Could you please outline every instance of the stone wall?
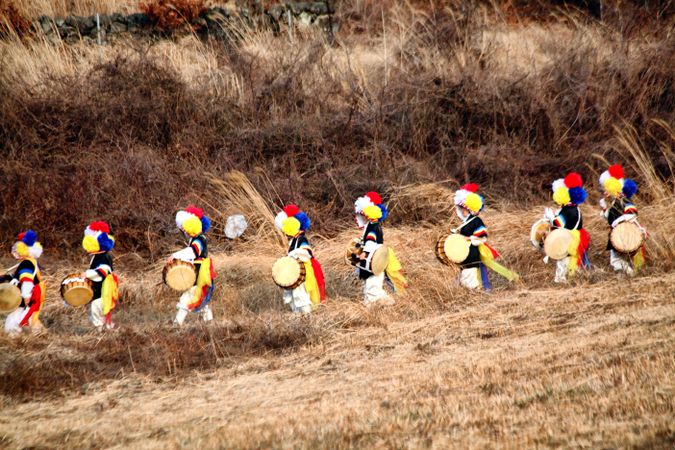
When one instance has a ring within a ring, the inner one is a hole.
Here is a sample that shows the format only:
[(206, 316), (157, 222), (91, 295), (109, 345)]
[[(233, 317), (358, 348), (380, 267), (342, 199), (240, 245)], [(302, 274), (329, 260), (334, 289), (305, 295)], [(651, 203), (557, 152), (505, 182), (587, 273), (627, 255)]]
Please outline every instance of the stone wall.
[(158, 29), (145, 14), (138, 13), (128, 15), (116, 14), (98, 16), (98, 26), (96, 16), (81, 17), (77, 16), (69, 16), (65, 18), (51, 18), (43, 15), (33, 22), (34, 29), (44, 34), (48, 40), (55, 42), (61, 40), (67, 43), (72, 43), (81, 41), (96, 42), (100, 39), (101, 43), (109, 42), (126, 36), (143, 37), (166, 37), (193, 32), (203, 37), (212, 37), (218, 39), (227, 39), (234, 24), (244, 23), (252, 26), (269, 28), (277, 32), (282, 32), (287, 29), (290, 22), (292, 28), (319, 27), (328, 33), (332, 33), (336, 25), (332, 19), (333, 11), (328, 1), (317, 1), (313, 2), (286, 2), (282, 4), (275, 4), (265, 11), (255, 12), (243, 9), (232, 9), (218, 6), (210, 8), (193, 21), (190, 28), (169, 31)]

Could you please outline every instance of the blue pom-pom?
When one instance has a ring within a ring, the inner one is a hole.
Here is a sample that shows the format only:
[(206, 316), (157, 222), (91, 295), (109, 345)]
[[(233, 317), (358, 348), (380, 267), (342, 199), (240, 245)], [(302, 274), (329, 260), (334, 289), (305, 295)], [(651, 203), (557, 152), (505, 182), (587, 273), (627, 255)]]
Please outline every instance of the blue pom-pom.
[(27, 230), (24, 234), (22, 241), (24, 243), (29, 247), (33, 245), (37, 242), (37, 233), (32, 230)]
[(300, 229), (303, 231), (307, 231), (309, 228), (311, 224), (311, 220), (309, 218), (306, 213), (301, 211), (294, 216), (300, 223)]
[(625, 181), (624, 179), (624, 184), (622, 190), (623, 195), (627, 198), (631, 198), (634, 194), (635, 195), (638, 189), (637, 185), (634, 181), (630, 179), (626, 179)]
[(211, 226), (211, 222), (209, 218), (207, 216), (203, 215), (200, 220), (201, 220), (202, 226), (202, 233), (206, 233), (209, 230)]
[(101, 233), (98, 237), (97, 240), (99, 244), (100, 251), (107, 252), (112, 250), (114, 246), (114, 240), (110, 239), (109, 235), (105, 233)]
[(586, 200), (587, 196), (587, 194), (586, 190), (582, 187), (576, 187), (569, 189), (569, 191), (570, 199), (572, 204), (578, 205), (582, 203)]
[(388, 211), (385, 205), (383, 204), (378, 204), (377, 206), (381, 209), (382, 215), (379, 221), (384, 221), (388, 216)]

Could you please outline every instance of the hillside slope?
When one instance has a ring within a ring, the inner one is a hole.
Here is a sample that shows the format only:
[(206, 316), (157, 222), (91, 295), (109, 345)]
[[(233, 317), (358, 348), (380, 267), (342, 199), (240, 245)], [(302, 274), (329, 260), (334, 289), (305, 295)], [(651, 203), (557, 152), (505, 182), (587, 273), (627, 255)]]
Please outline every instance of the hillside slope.
[(337, 334), (334, 338), (278, 356), (259, 356), (213, 372), (197, 373), (177, 383), (156, 384), (148, 377), (129, 374), (117, 382), (93, 384), (84, 395), (74, 394), (60, 400), (7, 405), (0, 414), (0, 433), (7, 448), (27, 447), (133, 448), (270, 448), (347, 448), (355, 446), (461, 448), (542, 446), (656, 448), (672, 448), (675, 437), (673, 405), (675, 357), (673, 288), (675, 273), (621, 282), (610, 280), (587, 287), (520, 289), (460, 301), (452, 310), (426, 319), (387, 321), (393, 313), (386, 310), (360, 313), (377, 316), (384, 325), (366, 327)]

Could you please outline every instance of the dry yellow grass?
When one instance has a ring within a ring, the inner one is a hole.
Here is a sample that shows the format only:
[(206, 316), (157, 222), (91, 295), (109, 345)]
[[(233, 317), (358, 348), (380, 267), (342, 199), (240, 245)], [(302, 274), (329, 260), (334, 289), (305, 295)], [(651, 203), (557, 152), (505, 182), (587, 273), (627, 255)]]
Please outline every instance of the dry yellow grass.
[[(0, 416), (0, 434), (7, 449), (35, 446), (166, 448), (354, 448), (616, 447), (667, 448), (673, 442), (675, 345), (672, 331), (675, 318), (672, 234), (675, 217), (667, 204), (642, 206), (643, 221), (653, 232), (652, 258), (645, 273), (631, 280), (619, 280), (608, 269), (604, 248), (606, 227), (589, 204), (584, 210), (594, 242), (591, 254), (596, 270), (560, 287), (551, 282), (553, 267), (544, 265), (527, 242), (527, 230), (542, 207), (509, 212), (487, 211), (485, 219), (491, 229), (491, 242), (504, 254), (505, 263), (524, 275), (524, 283), (510, 286), (493, 277), (494, 294), (465, 292), (456, 285), (453, 271), (440, 265), (433, 257), (433, 239), (451, 224), (418, 230), (385, 228), (386, 240), (395, 247), (408, 272), (411, 286), (394, 307), (370, 310), (360, 306), (360, 286), (342, 260), (343, 244), (357, 232), (351, 229), (330, 240), (314, 239), (317, 253), (326, 269), (331, 297), (327, 307), (306, 320), (282, 311), (280, 294), (269, 278), (269, 268), (279, 253), (271, 247), (214, 253), (221, 277), (214, 306), (217, 318), (212, 332), (237, 324), (245, 335), (260, 326), (298, 327), (316, 338), (280, 351), (222, 355), (207, 368), (177, 376), (168, 353), (166, 370), (146, 369), (139, 347), (128, 347), (129, 360), (104, 361), (102, 367), (118, 375), (97, 377), (94, 370), (80, 388), (68, 388), (55, 401), (39, 397), (22, 404), (5, 395)], [(50, 360), (54, 367), (66, 359), (101, 358), (98, 336), (85, 331), (85, 310), (63, 310), (53, 288), (62, 271), (49, 273), (50, 299), (43, 316), (52, 325), (48, 335), (28, 338), (18, 347), (4, 338), (0, 343), (26, 361)], [(185, 340), (203, 328), (194, 323), (181, 333), (159, 325), (172, 316), (175, 296), (158, 287), (158, 273), (143, 275), (131, 271), (137, 264), (130, 255), (117, 257), (128, 302), (116, 316), (123, 328), (166, 340)], [(212, 343), (227, 348), (230, 332)]]
[[(592, 237), (591, 258), (596, 268), (563, 286), (553, 285), (553, 265), (545, 265), (528, 243), (529, 228), (545, 205), (526, 208), (491, 199), (484, 217), (490, 231), (490, 242), (504, 255), (503, 263), (523, 275), (523, 283), (510, 285), (493, 275), (492, 294), (468, 292), (458, 287), (455, 269), (439, 265), (432, 252), (436, 238), (457, 223), (449, 203), (453, 190), (443, 183), (420, 183), (390, 188), (392, 216), (415, 217), (419, 228), (385, 226), (386, 241), (394, 246), (407, 272), (411, 286), (394, 307), (368, 310), (360, 304), (362, 287), (342, 258), (346, 242), (358, 234), (347, 218), (336, 227), (344, 231), (329, 239), (309, 233), (328, 280), (329, 305), (307, 319), (285, 312), (279, 290), (270, 279), (270, 266), (283, 251), (271, 220), (280, 204), (271, 185), (263, 197), (241, 172), (213, 179), (213, 188), (202, 199), (220, 223), (228, 214), (244, 212), (253, 224), (246, 238), (212, 250), (219, 276), (214, 302), (215, 322), (205, 328), (192, 317), (185, 330), (175, 330), (165, 323), (173, 316), (177, 295), (160, 285), (161, 254), (151, 268), (135, 254), (115, 254), (124, 301), (114, 316), (122, 331), (101, 337), (90, 330), (84, 309), (64, 309), (55, 288), (63, 276), (88, 262), (56, 260), (47, 249), (43, 264), (48, 285), (48, 301), (42, 316), (49, 329), (46, 335), (15, 340), (0, 336), (0, 406), (0, 448), (541, 448), (672, 448), (675, 442), (675, 351), (674, 341), (675, 307), (673, 179), (656, 178), (640, 142), (629, 128), (616, 129), (615, 142), (646, 182), (637, 198), (641, 221), (651, 232), (649, 261), (645, 272), (633, 279), (620, 280), (609, 269), (605, 250), (607, 225), (598, 215), (596, 191), (582, 208)], [(431, 77), (451, 77), (476, 61), (469, 53), (480, 52), (488, 70), (476, 72), (493, 84), (518, 80), (525, 74), (545, 71), (558, 50), (580, 44), (598, 58), (609, 58), (605, 38), (582, 27), (565, 31), (538, 26), (491, 30), (467, 40), (466, 54), (458, 52), (451, 61), (419, 42), (414, 31), (422, 14), (402, 5), (387, 19), (385, 35), (362, 40), (349, 38), (333, 47), (313, 36), (298, 35), (293, 43), (264, 32), (247, 33), (239, 43), (242, 58), (253, 67), (284, 67), (315, 57), (314, 46), (323, 46), (322, 63), (296, 75), (309, 95), (322, 95), (321, 82), (353, 93), (354, 109), (378, 109), (374, 101), (393, 71), (406, 69), (405, 57)], [(122, 46), (70, 46), (2, 41), (0, 49), (6, 76), (37, 87), (44, 78), (86, 73), (95, 64), (135, 50)], [(144, 51), (167, 62), (187, 84), (225, 93), (235, 104), (246, 105), (252, 92), (242, 87), (253, 82), (234, 72), (215, 48), (192, 37), (157, 43)], [(32, 15), (124, 11), (135, 6), (122, 0), (62, 2), (45, 0), (19, 3)], [(424, 180), (428, 168), (411, 158), (401, 164)], [(640, 54), (632, 47), (614, 56), (616, 64), (628, 63)], [(664, 141), (661, 149), (667, 161), (672, 163), (672, 145)], [(329, 105), (347, 97), (322, 98)], [(271, 103), (271, 123), (280, 118)], [(660, 125), (672, 138), (672, 125)], [(272, 79), (269, 83), (283, 86), (286, 80)], [(433, 210), (436, 223), (425, 222)], [(412, 136), (422, 146), (425, 136)]]
[(43, 15), (47, 15), (51, 17), (65, 17), (69, 15), (87, 16), (96, 14), (127, 13), (131, 13), (138, 12), (139, 0), (14, 0), (17, 9), (28, 17), (34, 18)]

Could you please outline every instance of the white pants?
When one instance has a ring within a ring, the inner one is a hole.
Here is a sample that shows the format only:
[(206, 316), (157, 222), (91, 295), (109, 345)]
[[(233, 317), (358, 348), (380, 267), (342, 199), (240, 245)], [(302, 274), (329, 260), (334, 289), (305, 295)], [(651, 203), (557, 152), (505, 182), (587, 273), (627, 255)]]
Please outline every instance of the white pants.
[[(176, 306), (177, 312), (174, 323), (178, 325), (182, 325), (190, 311), (188, 307), (193, 301), (193, 300), (197, 287), (193, 285), (193, 287), (182, 293)], [(213, 314), (210, 305), (205, 305), (199, 312), (203, 321), (208, 322), (213, 320)]]
[(567, 279), (567, 274), (569, 267), (570, 258), (569, 256), (556, 261), (556, 268), (554, 280), (555, 283), (564, 283)]
[(477, 289), (482, 287), (482, 283), (480, 275), (480, 268), (467, 268), (461, 270), (459, 279), (460, 285), (466, 288), (471, 289)]
[(309, 293), (306, 291), (305, 284), (304, 283), (292, 290), (287, 289), (283, 291), (283, 295), (284, 303), (289, 305), (292, 312), (305, 314), (310, 313), (312, 309), (312, 305)]
[(634, 275), (634, 270), (632, 266), (632, 262), (630, 260), (630, 256), (628, 255), (617, 252), (614, 250), (610, 250), (610, 264), (615, 272), (620, 272), (630, 276)]
[(89, 319), (92, 324), (96, 327), (98, 331), (102, 331), (104, 328), (109, 329), (115, 328), (112, 322), (106, 323), (106, 316), (103, 312), (103, 307), (102, 298), (94, 299), (90, 304), (90, 308)]
[(385, 273), (378, 275), (373, 275), (366, 279), (364, 285), (364, 303), (367, 307), (380, 302), (387, 305), (393, 305), (395, 302), (387, 293), (383, 288)]
[(30, 309), (27, 307), (19, 307), (8, 315), (5, 321), (5, 325), (4, 326), (5, 332), (13, 336), (17, 335), (21, 333), (21, 329), (20, 324)]

